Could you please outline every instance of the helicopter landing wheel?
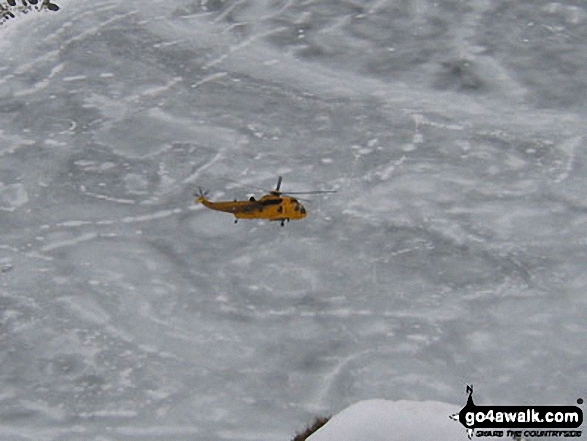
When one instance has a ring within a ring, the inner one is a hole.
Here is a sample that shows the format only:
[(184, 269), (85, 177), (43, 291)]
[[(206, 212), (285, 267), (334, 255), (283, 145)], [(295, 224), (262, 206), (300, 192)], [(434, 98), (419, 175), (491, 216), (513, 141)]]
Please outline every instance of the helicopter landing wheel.
[(235, 219), (234, 222), (236, 225), (238, 223), (238, 219)]

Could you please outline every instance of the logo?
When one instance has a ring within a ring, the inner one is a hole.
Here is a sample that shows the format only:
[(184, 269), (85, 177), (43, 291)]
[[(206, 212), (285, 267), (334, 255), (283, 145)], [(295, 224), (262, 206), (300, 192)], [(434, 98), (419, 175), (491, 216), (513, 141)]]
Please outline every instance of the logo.
[(19, 14), (26, 14), (32, 11), (44, 11), (42, 10), (57, 11), (60, 9), (58, 5), (53, 3), (49, 0), (7, 0), (0, 3), (0, 25), (4, 24), (7, 21), (14, 18)]
[[(477, 437), (512, 437), (516, 438), (527, 437), (537, 438), (542, 437), (580, 437), (582, 434), (581, 430), (571, 430), (581, 427), (583, 420), (583, 410), (577, 406), (476, 406), (473, 401), (473, 385), (466, 387), (468, 396), (467, 403), (458, 413), (449, 416), (452, 420), (460, 422), (467, 430), (468, 438)], [(577, 404), (582, 405), (584, 400), (578, 399)]]

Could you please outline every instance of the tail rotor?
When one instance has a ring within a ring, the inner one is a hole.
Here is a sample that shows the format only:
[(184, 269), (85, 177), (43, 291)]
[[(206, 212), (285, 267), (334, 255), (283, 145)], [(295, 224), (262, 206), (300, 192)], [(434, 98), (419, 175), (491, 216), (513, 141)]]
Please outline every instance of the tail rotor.
[(207, 197), (208, 193), (208, 191), (204, 190), (200, 187), (198, 187), (198, 191), (193, 193), (194, 197), (198, 198), (198, 200), (204, 199)]

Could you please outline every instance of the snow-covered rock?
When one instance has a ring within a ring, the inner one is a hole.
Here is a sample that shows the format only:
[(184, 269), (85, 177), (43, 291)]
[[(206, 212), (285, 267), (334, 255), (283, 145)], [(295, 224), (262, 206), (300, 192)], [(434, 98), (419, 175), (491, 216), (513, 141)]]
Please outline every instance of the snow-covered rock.
[(450, 419), (449, 415), (459, 412), (462, 406), (434, 401), (392, 401), (380, 399), (359, 401), (331, 418), (329, 422), (307, 439), (310, 441), (453, 441), (467, 441), (466, 430), (461, 424)]

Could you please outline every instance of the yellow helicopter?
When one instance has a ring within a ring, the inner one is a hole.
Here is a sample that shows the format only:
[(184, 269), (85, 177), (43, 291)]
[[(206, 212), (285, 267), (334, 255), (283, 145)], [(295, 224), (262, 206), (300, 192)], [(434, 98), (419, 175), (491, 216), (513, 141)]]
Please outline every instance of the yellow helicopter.
[(283, 177), (279, 176), (276, 188), (263, 196), (258, 200), (253, 197), (245, 201), (230, 201), (212, 202), (206, 198), (206, 193), (199, 187), (199, 193), (195, 195), (197, 198), (195, 202), (200, 203), (209, 208), (215, 210), (230, 213), (235, 216), (235, 224), (240, 219), (266, 219), (272, 221), (280, 221), (283, 227), (286, 221), (304, 219), (307, 215), (307, 210), (298, 200), (289, 194), (305, 194), (336, 193), (336, 190), (325, 190), (305, 192), (292, 192), (286, 195), (279, 191)]

